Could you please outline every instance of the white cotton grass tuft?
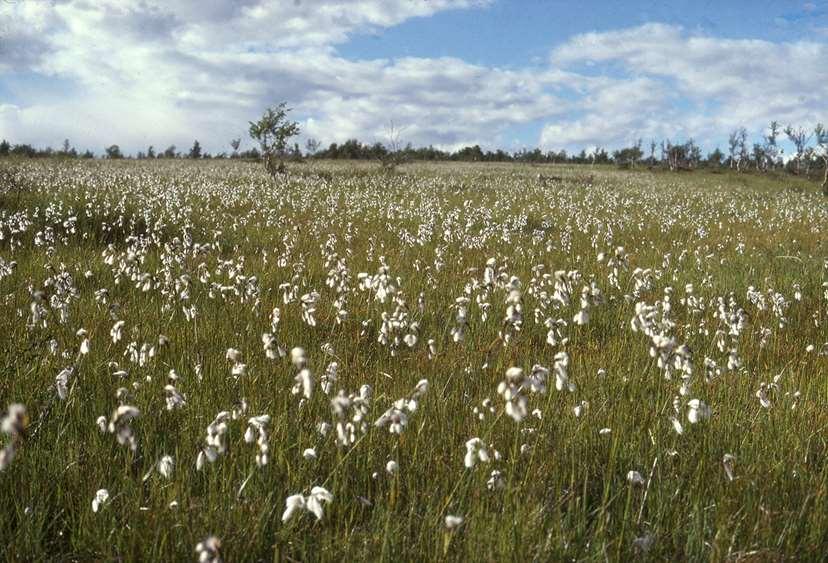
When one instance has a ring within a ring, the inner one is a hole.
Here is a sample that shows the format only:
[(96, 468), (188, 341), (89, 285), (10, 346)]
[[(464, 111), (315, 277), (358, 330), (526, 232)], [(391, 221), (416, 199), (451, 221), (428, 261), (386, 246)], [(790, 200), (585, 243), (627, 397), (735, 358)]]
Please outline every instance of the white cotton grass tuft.
[(732, 481), (735, 479), (734, 472), (734, 467), (736, 459), (734, 455), (728, 453), (723, 456), (722, 464), (728, 481)]
[(292, 389), (292, 393), (295, 395), (301, 394), (305, 399), (310, 400), (312, 397), (314, 385), (314, 380), (310, 370), (306, 368), (301, 368), (295, 377), (295, 384)]
[(262, 467), (268, 464), (269, 460), (268, 428), (271, 420), (269, 415), (259, 415), (249, 419), (247, 428), (244, 435), (244, 439), (246, 443), (252, 443), (255, 441), (258, 446), (259, 450), (256, 457), (256, 462), (257, 466)]
[(57, 393), (60, 400), (66, 400), (68, 396), (69, 390), (68, 386), (70, 377), (74, 374), (74, 367), (67, 367), (59, 372), (55, 379), (55, 384)]
[(509, 416), (516, 422), (521, 422), (527, 415), (527, 399), (524, 389), (524, 384), (523, 370), (518, 367), (510, 367), (505, 374), (505, 379), (498, 386), (497, 390), (498, 394), (502, 396), (505, 402), (505, 412)]
[(291, 349), (290, 354), (291, 363), (298, 369), (304, 368), (307, 362), (307, 358), (306, 353), (304, 349), (300, 347), (295, 347)]
[(464, 522), (464, 517), (456, 515), (446, 515), (444, 521), (445, 526), (449, 531), (453, 531), (460, 527)]
[(195, 548), (198, 558), (198, 563), (221, 563), (222, 561), (220, 553), (221, 546), (221, 542), (216, 536), (210, 536), (197, 544)]
[(119, 319), (113, 326), (110, 331), (110, 336), (113, 344), (117, 344), (122, 338), (123, 330), (124, 324), (125, 326), (125, 321)]
[(674, 416), (673, 415), (670, 419), (674, 430), (677, 434), (681, 435), (685, 432), (683, 426), (679, 420)]
[(505, 488), (505, 481), (503, 475), (501, 471), (495, 469), (491, 471), (489, 479), (487, 481), (487, 489), (491, 491), (500, 490)]
[(301, 494), (287, 496), (285, 503), (286, 507), (281, 518), (282, 522), (285, 523), (292, 519), (296, 515), (306, 508), (306, 504), (305, 497)]
[(97, 513), (108, 503), (110, 499), (110, 495), (108, 489), (98, 489), (95, 494), (91, 504), (93, 512)]
[(466, 468), (473, 468), (478, 462), (485, 463), (489, 462), (490, 458), (488, 450), (484, 442), (479, 437), (473, 437), (467, 441), (465, 445), (466, 451), (464, 458), (464, 464)]
[(655, 539), (653, 535), (649, 533), (639, 537), (636, 537), (633, 541), (633, 547), (638, 551), (642, 553), (647, 553), (651, 548), (653, 544)]
[(626, 476), (626, 479), (628, 483), (634, 486), (642, 486), (646, 484), (646, 480), (644, 478), (639, 472), (634, 470), (629, 470)]
[(687, 416), (688, 420), (692, 425), (706, 420), (710, 418), (712, 411), (708, 405), (699, 399), (692, 399), (687, 403), (688, 411)]
[(422, 379), (416, 384), (415, 388), (408, 397), (399, 399), (376, 420), (374, 425), (379, 428), (388, 427), (390, 434), (400, 434), (404, 431), (408, 424), (409, 418), (418, 409), (420, 399), (427, 393), (429, 386), (428, 380)]
[(297, 494), (287, 497), (285, 501), (286, 507), (281, 519), (284, 524), (299, 514), (303, 511), (308, 511), (314, 514), (317, 520), (321, 520), (324, 514), (323, 504), (331, 503), (334, 499), (333, 495), (326, 489), (320, 486), (314, 486), (308, 496)]
[(110, 433), (115, 434), (118, 443), (122, 445), (128, 445), (132, 451), (136, 451), (137, 447), (137, 442), (131, 424), (132, 420), (140, 416), (140, 411), (135, 407), (128, 405), (121, 405), (116, 408), (111, 417), (107, 428)]
[(172, 475), (174, 468), (174, 461), (171, 455), (164, 455), (159, 460), (156, 467), (159, 474), (166, 479), (169, 479)]
[(26, 409), (24, 405), (18, 403), (14, 403), (9, 406), (6, 414), (0, 423), (0, 431), (8, 437), (7, 443), (0, 452), (0, 471), (3, 471), (9, 467), (16, 456), (19, 447), (28, 424), (28, 417)]
[(227, 448), (226, 441), (226, 435), (228, 431), (227, 421), (231, 419), (232, 414), (227, 411), (220, 411), (207, 428), (207, 435), (205, 439), (206, 445), (199, 451), (196, 461), (196, 469), (199, 471), (203, 469), (205, 462), (214, 463), (220, 455), (224, 454)]

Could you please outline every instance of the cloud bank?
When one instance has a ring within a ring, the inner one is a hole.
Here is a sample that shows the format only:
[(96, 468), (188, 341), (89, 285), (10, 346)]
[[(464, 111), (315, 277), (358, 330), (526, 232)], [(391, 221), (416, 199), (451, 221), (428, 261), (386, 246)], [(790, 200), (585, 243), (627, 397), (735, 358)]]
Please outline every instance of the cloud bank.
[(638, 138), (691, 137), (711, 144), (739, 125), (757, 132), (771, 120), (807, 124), (828, 119), (828, 87), (823, 70), (828, 44), (818, 41), (782, 43), (701, 36), (671, 25), (649, 24), (633, 28), (574, 36), (557, 45), (550, 39), (549, 58), (541, 67), (503, 68), (474, 64), (453, 57), (350, 60), (336, 50), (353, 36), (389, 28), (414, 18), (427, 18), (444, 11), (486, 9), (485, 0), (400, 0), (176, 1), (0, 0), (0, 136), (19, 142), (57, 146), (64, 138), (99, 152), (112, 142), (133, 153), (152, 143), (158, 148), (174, 143), (183, 149), (198, 138), (208, 151), (227, 151), (230, 138), (244, 136), (246, 122), (257, 117), (266, 106), (287, 99), (306, 137), (311, 136), (328, 143), (355, 137), (368, 141), (384, 140), (390, 121), (403, 130), (404, 142), (452, 148), (467, 144), (511, 148), (516, 127), (539, 132), (524, 143), (550, 149), (624, 145)]

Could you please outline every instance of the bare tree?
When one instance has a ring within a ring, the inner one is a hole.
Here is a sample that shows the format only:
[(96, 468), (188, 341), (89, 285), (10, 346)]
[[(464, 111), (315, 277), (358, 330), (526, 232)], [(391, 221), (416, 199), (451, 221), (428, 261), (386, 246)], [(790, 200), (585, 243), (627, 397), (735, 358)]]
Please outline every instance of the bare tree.
[(729, 162), (730, 168), (735, 168), (737, 152), (738, 150), (738, 129), (731, 132), (729, 136), (728, 142)]
[(676, 171), (678, 170), (683, 159), (683, 146), (679, 145), (673, 145), (671, 141), (668, 138), (666, 141), (662, 141), (661, 147), (662, 153), (662, 160), (667, 162), (670, 171)]
[(230, 145), (233, 151), (231, 157), (236, 157), (241, 144), (241, 140), (240, 138), (236, 138), (236, 139), (231, 140)]
[(762, 144), (754, 143), (752, 152), (754, 164), (757, 172), (764, 170), (766, 165), (766, 157), (765, 148)]
[(778, 121), (773, 121), (770, 123), (768, 135), (764, 136), (763, 153), (764, 157), (763, 168), (765, 171), (769, 165), (774, 170), (779, 160), (780, 150), (777, 141), (780, 131)]
[(744, 163), (748, 159), (747, 138), (747, 132), (744, 127), (740, 127), (731, 132), (728, 142), (730, 161), (730, 167), (735, 169), (740, 172)]
[(805, 156), (808, 144), (811, 139), (812, 134), (802, 127), (795, 129), (790, 125), (785, 128), (784, 132), (790, 141), (794, 144), (796, 151), (795, 162), (796, 170), (796, 174), (800, 174), (801, 164), (804, 156)]
[(814, 132), (817, 148), (815, 152), (822, 161), (824, 171), (823, 182), (821, 188), (824, 195), (828, 196), (828, 129), (822, 124), (820, 123), (816, 125)]
[(313, 138), (308, 138), (306, 142), (306, 151), (308, 155), (312, 155), (316, 153), (319, 149), (320, 143), (317, 139)]
[(403, 152), (402, 148), (401, 136), (404, 128), (402, 129), (395, 125), (394, 121), (390, 121), (386, 131), (386, 137), (387, 141), (385, 145), (386, 150), (386, 154), (380, 157), (380, 162), (382, 170), (391, 171), (395, 170), (397, 166), (405, 162), (406, 156)]

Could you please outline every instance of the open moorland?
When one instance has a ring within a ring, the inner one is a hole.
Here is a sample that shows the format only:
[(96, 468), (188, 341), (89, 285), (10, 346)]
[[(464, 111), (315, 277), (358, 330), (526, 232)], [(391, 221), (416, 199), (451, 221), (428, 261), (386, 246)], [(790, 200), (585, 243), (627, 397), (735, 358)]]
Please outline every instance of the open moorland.
[(758, 561), (822, 559), (828, 539), (828, 205), (816, 186), (790, 176), (622, 171), (600, 166), (406, 165), (389, 174), (370, 164), (297, 163), (275, 181), (253, 162), (43, 161), (17, 163), (0, 193), (0, 413), (0, 536), (5, 560), (188, 560), (220, 554), (225, 561), (292, 560), (699, 560)]

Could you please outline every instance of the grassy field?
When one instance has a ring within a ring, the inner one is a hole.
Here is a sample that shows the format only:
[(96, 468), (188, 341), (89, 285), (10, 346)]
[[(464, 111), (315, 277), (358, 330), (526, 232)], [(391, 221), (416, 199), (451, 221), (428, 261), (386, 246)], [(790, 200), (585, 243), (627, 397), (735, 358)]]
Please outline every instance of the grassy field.
[(225, 561), (292, 560), (704, 560), (729, 561), (824, 560), (828, 541), (828, 204), (815, 187), (788, 177), (504, 165), (410, 165), (389, 176), (368, 165), (319, 163), (294, 165), (290, 177), (274, 183), (251, 163), (42, 162), (20, 165), (0, 201), (0, 408), (4, 416), (0, 481), (0, 542), (5, 560), (208, 560), (213, 554)]

